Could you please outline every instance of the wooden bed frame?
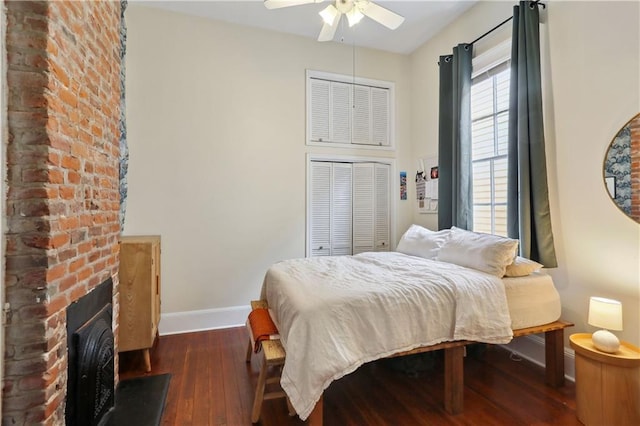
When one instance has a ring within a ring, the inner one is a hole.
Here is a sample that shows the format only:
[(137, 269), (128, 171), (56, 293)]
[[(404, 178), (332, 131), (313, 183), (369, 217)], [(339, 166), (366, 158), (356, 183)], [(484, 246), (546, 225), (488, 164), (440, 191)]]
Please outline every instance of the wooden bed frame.
[[(418, 348), (408, 351), (398, 353), (389, 357), (395, 357), (444, 349), (444, 408), (450, 414), (460, 414), (463, 410), (464, 380), (463, 371), (464, 347), (469, 344), (478, 343), (471, 341), (457, 341), (453, 342), (447, 342), (431, 346)], [(559, 320), (549, 324), (521, 329), (513, 330), (514, 338), (534, 334), (545, 333), (545, 364), (546, 384), (552, 387), (561, 387), (564, 383), (564, 329), (573, 326), (573, 323)], [(323, 400), (322, 395), (307, 420), (307, 424), (313, 426), (321, 426), (323, 422)]]

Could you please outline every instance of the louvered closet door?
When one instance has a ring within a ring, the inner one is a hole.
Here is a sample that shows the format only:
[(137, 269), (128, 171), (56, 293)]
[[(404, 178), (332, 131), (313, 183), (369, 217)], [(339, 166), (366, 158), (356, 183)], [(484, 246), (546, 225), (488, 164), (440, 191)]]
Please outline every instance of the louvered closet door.
[(374, 163), (355, 163), (353, 166), (353, 254), (370, 251), (374, 250)]
[(357, 85), (353, 85), (354, 104), (353, 111), (353, 139), (352, 143), (357, 144), (372, 144), (371, 131), (371, 92), (370, 87)]
[(372, 127), (372, 143), (375, 145), (384, 146), (388, 146), (390, 141), (389, 132), (390, 132), (389, 125), (390, 120), (389, 119), (389, 90), (373, 87), (371, 89), (371, 105)]
[(375, 232), (375, 251), (389, 251), (390, 239), (390, 197), (389, 193), (390, 173), (390, 169), (389, 165), (376, 163), (374, 167), (375, 179)]
[(352, 99), (352, 93), (351, 84), (336, 82), (331, 82), (331, 107), (330, 142), (343, 143), (351, 143), (351, 121)]
[(311, 242), (311, 256), (327, 256), (331, 254), (331, 193), (332, 163), (326, 162), (311, 162), (311, 191), (310, 195), (311, 199), (311, 212), (310, 216), (311, 224), (311, 234), (310, 238)]
[(348, 163), (333, 163), (332, 178), (331, 182), (332, 188), (331, 249), (331, 255), (348, 255), (352, 254), (352, 164)]
[(310, 116), (310, 132), (309, 136), (312, 141), (322, 141), (326, 142), (330, 141), (330, 99), (331, 85), (329, 81), (317, 79), (310, 79), (310, 103), (311, 107)]

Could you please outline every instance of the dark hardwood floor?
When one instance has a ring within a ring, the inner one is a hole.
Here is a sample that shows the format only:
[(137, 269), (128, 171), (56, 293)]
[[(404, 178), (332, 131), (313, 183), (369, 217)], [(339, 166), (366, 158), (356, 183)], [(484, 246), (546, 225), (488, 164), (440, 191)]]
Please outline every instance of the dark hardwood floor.
[[(439, 357), (435, 356), (435, 369), (411, 376), (391, 368), (382, 360), (364, 365), (353, 373), (331, 384), (324, 395), (324, 425), (580, 425), (575, 414), (575, 386), (570, 382), (557, 390), (544, 385), (544, 370), (526, 361), (513, 361), (505, 349), (489, 345), (481, 356), (466, 356), (464, 364), (465, 372), (464, 413), (454, 416), (448, 415), (443, 408), (443, 370)], [(133, 353), (121, 354), (120, 379), (150, 374), (172, 373), (162, 425), (249, 425), (260, 355), (254, 355), (251, 364), (245, 364), (247, 337), (245, 328), (228, 329), (160, 337), (152, 353), (152, 372), (144, 373), (140, 355)], [(264, 401), (261, 417), (261, 425), (304, 425), (298, 417), (288, 417), (286, 403), (283, 399)]]

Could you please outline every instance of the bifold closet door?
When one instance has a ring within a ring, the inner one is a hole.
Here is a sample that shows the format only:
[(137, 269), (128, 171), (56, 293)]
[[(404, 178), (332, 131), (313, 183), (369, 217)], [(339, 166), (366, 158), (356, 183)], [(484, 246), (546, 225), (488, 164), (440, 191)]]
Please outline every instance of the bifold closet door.
[(388, 251), (390, 241), (390, 205), (389, 190), (390, 170), (389, 165), (376, 163), (355, 163), (353, 167), (353, 178), (354, 182), (353, 189), (353, 254), (370, 251)]
[(311, 161), (310, 214), (310, 256), (348, 255), (371, 251), (388, 251), (390, 247), (390, 165), (375, 163), (347, 163)]
[(389, 189), (390, 181), (390, 169), (389, 165), (376, 163), (374, 167), (375, 179), (375, 201), (374, 216), (375, 226), (374, 224), (375, 251), (390, 251), (390, 193)]
[(342, 255), (352, 253), (352, 165), (348, 163), (315, 162), (311, 163), (311, 256)]
[(374, 163), (355, 163), (353, 166), (353, 254), (371, 251), (373, 251), (375, 246), (374, 241), (374, 208), (375, 196), (374, 173)]

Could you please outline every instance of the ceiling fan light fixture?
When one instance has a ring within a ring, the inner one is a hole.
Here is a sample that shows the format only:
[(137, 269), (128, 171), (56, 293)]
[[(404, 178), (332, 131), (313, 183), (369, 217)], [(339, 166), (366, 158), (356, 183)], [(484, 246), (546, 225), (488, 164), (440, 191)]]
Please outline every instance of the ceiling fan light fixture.
[(326, 8), (319, 12), (319, 14), (322, 18), (325, 23), (329, 25), (333, 26), (335, 21), (340, 15), (340, 13), (333, 4), (329, 4)]
[(351, 10), (346, 13), (347, 19), (348, 19), (349, 27), (353, 27), (353, 26), (361, 21), (364, 16), (357, 7), (354, 6)]
[[(323, 25), (317, 41), (328, 41), (332, 40), (335, 34), (342, 15), (346, 15), (349, 27), (352, 27), (361, 21), (365, 16), (388, 28), (393, 30), (399, 27), (404, 21), (404, 17), (369, 0), (332, 0), (330, 4), (318, 14), (323, 18)], [(269, 9), (274, 9), (314, 3), (320, 3), (324, 0), (264, 0), (264, 5)]]

